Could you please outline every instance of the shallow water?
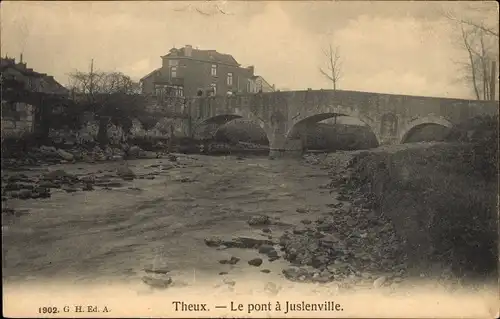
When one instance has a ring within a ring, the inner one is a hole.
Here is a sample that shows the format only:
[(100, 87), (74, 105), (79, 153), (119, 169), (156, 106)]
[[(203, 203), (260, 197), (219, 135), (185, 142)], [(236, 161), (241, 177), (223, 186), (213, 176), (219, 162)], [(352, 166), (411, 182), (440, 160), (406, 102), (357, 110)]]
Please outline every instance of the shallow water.
[[(260, 229), (250, 227), (247, 223), (249, 217), (256, 214), (265, 214), (284, 223), (295, 224), (307, 216), (296, 212), (297, 208), (308, 207), (314, 215), (330, 210), (326, 205), (336, 202), (329, 190), (320, 190), (319, 186), (328, 182), (328, 171), (293, 160), (272, 160), (256, 157), (239, 160), (234, 157), (179, 156), (179, 162), (186, 166), (163, 171), (149, 165), (167, 163), (165, 159), (128, 161), (130, 168), (137, 173), (158, 172), (154, 180), (134, 180), (117, 189), (70, 193), (55, 191), (50, 199), (11, 200), (7, 203), (12, 208), (29, 210), (29, 214), (23, 215), (3, 225), (3, 276), (6, 281), (56, 279), (82, 281), (92, 281), (96, 279), (135, 280), (144, 275), (143, 268), (148, 264), (171, 269), (174, 276), (187, 278), (209, 276), (217, 276), (220, 271), (245, 272), (250, 271), (260, 275), (259, 268), (278, 268), (283, 261), (266, 262), (258, 268), (248, 266), (247, 260), (258, 257), (257, 251), (238, 249), (219, 251), (204, 245), (204, 238), (214, 235), (228, 236), (249, 235), (266, 238)], [(59, 165), (47, 169), (63, 169), (72, 174), (87, 174), (99, 171), (114, 171), (119, 163)], [(219, 264), (219, 260), (231, 256), (243, 258), (238, 265), (232, 266)], [(286, 226), (272, 226), (273, 235), (275, 239)], [(180, 178), (190, 178), (183, 183)]]

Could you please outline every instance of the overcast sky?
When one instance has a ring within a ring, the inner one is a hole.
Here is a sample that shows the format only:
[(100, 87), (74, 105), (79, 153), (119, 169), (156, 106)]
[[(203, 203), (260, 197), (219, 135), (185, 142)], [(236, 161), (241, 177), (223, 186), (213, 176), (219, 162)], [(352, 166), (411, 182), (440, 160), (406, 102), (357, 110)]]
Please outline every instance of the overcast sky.
[[(233, 55), (237, 61), (245, 66), (254, 64), (256, 73), (281, 89), (331, 88), (330, 84), (317, 70), (326, 61), (321, 50), (330, 42), (339, 47), (342, 64), (342, 76), (338, 89), (418, 95), (472, 98), (471, 91), (459, 79), (458, 62), (464, 57), (456, 42), (456, 32), (440, 13), (443, 4), (428, 2), (315, 2), (217, 2), (225, 14), (217, 13), (215, 5), (202, 2), (17, 2), (4, 1), (1, 8), (2, 28), (2, 55), (17, 57), (22, 52), (26, 63), (37, 71), (52, 74), (63, 84), (67, 83), (68, 73), (76, 69), (86, 71), (93, 57), (97, 69), (122, 71), (137, 80), (161, 65), (160, 56), (166, 54), (170, 48), (190, 44), (201, 49), (212, 49)], [(467, 11), (467, 2), (448, 3), (456, 12)], [(498, 8), (495, 14), (483, 17), (498, 22)]]

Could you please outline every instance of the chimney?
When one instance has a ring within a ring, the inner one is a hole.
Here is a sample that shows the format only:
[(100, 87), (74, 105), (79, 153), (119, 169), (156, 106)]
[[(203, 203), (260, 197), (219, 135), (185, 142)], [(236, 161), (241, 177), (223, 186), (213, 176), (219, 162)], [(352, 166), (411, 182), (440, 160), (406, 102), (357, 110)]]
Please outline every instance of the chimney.
[(252, 65), (253, 66), (248, 66), (247, 68), (251, 73), (252, 77), (254, 74), (254, 66)]
[(20, 63), (23, 63), (23, 55), (21, 52), (20, 57)]
[(185, 45), (185, 51), (184, 49), (185, 56), (190, 57), (192, 56), (192, 45)]

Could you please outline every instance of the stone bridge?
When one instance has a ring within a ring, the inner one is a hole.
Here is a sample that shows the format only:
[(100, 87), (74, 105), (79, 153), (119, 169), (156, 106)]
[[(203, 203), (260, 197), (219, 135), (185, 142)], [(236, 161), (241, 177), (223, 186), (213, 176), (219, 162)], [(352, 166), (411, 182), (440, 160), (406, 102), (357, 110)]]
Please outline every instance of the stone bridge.
[(249, 120), (260, 126), (268, 137), (271, 156), (281, 156), (287, 154), (300, 154), (303, 150), (305, 131), (308, 125), (338, 116), (347, 116), (357, 118), (366, 124), (374, 134), (379, 144), (395, 144), (404, 143), (414, 130), (424, 125), (435, 124), (449, 128), (469, 118), (479, 115), (498, 115), (499, 106), (498, 101), (484, 101), (399, 95), (337, 90), (308, 90), (304, 91), (291, 91), (228, 96), (202, 97), (189, 100), (184, 111), (191, 115), (191, 132), (205, 132), (205, 137), (213, 136), (220, 127), (229, 122), (238, 118)]

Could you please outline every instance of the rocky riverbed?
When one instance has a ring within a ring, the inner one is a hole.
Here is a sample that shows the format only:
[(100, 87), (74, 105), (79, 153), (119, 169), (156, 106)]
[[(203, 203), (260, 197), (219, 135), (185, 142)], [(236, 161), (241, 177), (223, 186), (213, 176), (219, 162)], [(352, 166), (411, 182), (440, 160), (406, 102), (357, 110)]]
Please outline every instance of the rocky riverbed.
[[(2, 176), (3, 223), (7, 241), (21, 236), (29, 239), (42, 230), (29, 223), (37, 220), (37, 209), (52, 211), (52, 215), (38, 218), (60, 219), (54, 238), (64, 238), (66, 216), (54, 216), (58, 210), (50, 207), (54, 203), (69, 202), (72, 193), (94, 193), (93, 198), (100, 202), (113, 194), (124, 200), (123, 193), (142, 193), (142, 201), (168, 203), (166, 208), (173, 209), (183, 191), (191, 199), (180, 206), (190, 211), (189, 216), (203, 215), (201, 223), (207, 225), (196, 237), (208, 232), (201, 242), (194, 241), (198, 255), (209, 256), (213, 264), (207, 266), (211, 274), (226, 277), (253, 269), (272, 278), (282, 278), (291, 282), (333, 285), (339, 289), (377, 289), (383, 287), (395, 289), (403, 284), (408, 277), (403, 245), (396, 235), (391, 222), (377, 212), (366, 198), (344, 187), (349, 175), (347, 166), (353, 157), (354, 152), (341, 152), (328, 155), (308, 155), (301, 161), (271, 161), (266, 158), (220, 157), (188, 156), (179, 154), (146, 162), (132, 161), (91, 166), (87, 164), (65, 164), (22, 172), (5, 171)], [(184, 258), (180, 255), (173, 257), (169, 267), (150, 264), (139, 271), (135, 265), (126, 269), (136, 275), (143, 273), (141, 280), (146, 285), (157, 288), (173, 287), (177, 283), (171, 270), (175, 261)], [(189, 217), (176, 214), (169, 216), (170, 226), (180, 223), (178, 231), (196, 231), (185, 224), (200, 224), (189, 221)], [(140, 225), (133, 225), (133, 214), (139, 213), (136, 202), (128, 210), (122, 222), (142, 233)], [(176, 191), (160, 195), (162, 185), (173, 186)], [(116, 227), (111, 224), (111, 230), (106, 230), (108, 239), (124, 235), (111, 231)], [(18, 246), (16, 256), (29, 259), (29, 254)], [(72, 204), (77, 214), (82, 208), (77, 200)], [(52, 227), (46, 219), (41, 228)], [(102, 207), (103, 211), (97, 215), (108, 214), (109, 209)], [(148, 191), (157, 195), (156, 199), (149, 198)], [(90, 219), (87, 224), (90, 231), (94, 228)], [(72, 214), (69, 218), (89, 218)], [(10, 248), (6, 245), (8, 266)], [(260, 176), (257, 180), (250, 178), (252, 174)], [(15, 269), (7, 267), (8, 272), (16, 273)], [(214, 217), (219, 225), (213, 229)], [(200, 256), (187, 256), (187, 261)], [(221, 212), (213, 216), (213, 208)], [(153, 204), (153, 211), (158, 211), (157, 204)], [(61, 275), (67, 267), (60, 267)], [(157, 233), (158, 226), (151, 225)], [(23, 228), (30, 228), (28, 235)], [(127, 237), (135, 233), (127, 231)], [(80, 249), (75, 241), (74, 249)], [(172, 246), (164, 250), (172, 252)], [(239, 184), (245, 180), (249, 185)]]

